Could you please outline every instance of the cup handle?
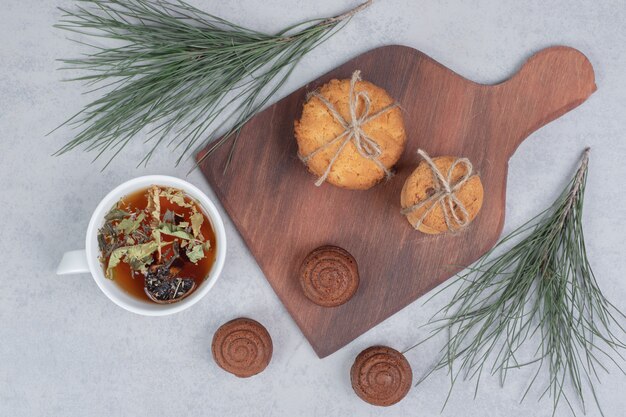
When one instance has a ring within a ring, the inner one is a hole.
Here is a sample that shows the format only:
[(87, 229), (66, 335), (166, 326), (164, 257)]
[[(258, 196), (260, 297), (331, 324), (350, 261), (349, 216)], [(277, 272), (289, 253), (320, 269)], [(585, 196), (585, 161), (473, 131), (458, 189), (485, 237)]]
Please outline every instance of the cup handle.
[(83, 248), (83, 250), (76, 250), (67, 252), (63, 255), (62, 259), (57, 268), (56, 273), (58, 275), (76, 274), (89, 272), (89, 265), (88, 265), (86, 252)]

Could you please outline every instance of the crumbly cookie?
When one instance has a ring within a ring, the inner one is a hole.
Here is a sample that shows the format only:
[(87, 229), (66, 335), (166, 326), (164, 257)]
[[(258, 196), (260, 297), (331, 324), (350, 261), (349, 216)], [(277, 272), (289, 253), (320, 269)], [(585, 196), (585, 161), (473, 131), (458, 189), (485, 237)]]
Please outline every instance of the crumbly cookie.
[(300, 269), (300, 283), (306, 297), (320, 306), (331, 307), (337, 306), (345, 303), (353, 296), (359, 286), (359, 277), (357, 263), (350, 253), (339, 247), (333, 246), (322, 246), (311, 252), (304, 260)]
[[(401, 207), (406, 208), (415, 205), (429, 198), (437, 189), (437, 181), (430, 167), (426, 161), (422, 161), (405, 182), (401, 194)], [(481, 209), (483, 202), (484, 190), (479, 176), (474, 174), (456, 191), (455, 195), (464, 206), (468, 214), (468, 224), (474, 219)], [(423, 220), (417, 230), (429, 234), (437, 234), (450, 231), (446, 223), (441, 205), (437, 204)], [(451, 166), (458, 158), (450, 156), (444, 156), (431, 159), (445, 178)], [(430, 208), (431, 204), (426, 205), (406, 215), (407, 219), (414, 226), (422, 216), (424, 212)], [(456, 164), (452, 174), (452, 185), (466, 174), (466, 167), (462, 164)], [(452, 231), (458, 230), (459, 226), (451, 221)], [(458, 217), (463, 216), (459, 207), (455, 208)]]
[(403, 354), (392, 348), (383, 346), (373, 346), (362, 351), (356, 358), (350, 373), (352, 386), (356, 394), (365, 401), (371, 404), (381, 406), (389, 406), (398, 402), (406, 396), (412, 386), (412, 369)]
[[(301, 118), (295, 122), (295, 133), (300, 156), (307, 156), (346, 131), (318, 97), (312, 96), (304, 105)], [(385, 177), (385, 173), (375, 161), (364, 157), (358, 152), (354, 142), (350, 141), (340, 153), (333, 164), (326, 181), (339, 187), (362, 190), (370, 188)], [(397, 162), (405, 146), (406, 136), (402, 114), (398, 106), (387, 111), (363, 125), (363, 131), (380, 146), (382, 153), (378, 160), (389, 170)], [(350, 79), (341, 80), (333, 79), (319, 89), (318, 93), (329, 101), (346, 122), (350, 122), (349, 101)], [(365, 91), (372, 101), (369, 114), (373, 114), (395, 102), (386, 91), (367, 81), (358, 81), (355, 86), (355, 92)], [(306, 163), (310, 171), (318, 177), (322, 176), (340, 147), (341, 140), (309, 159)], [(358, 97), (357, 116), (364, 110), (364, 100)]]
[(216, 362), (222, 369), (239, 377), (244, 378), (258, 374), (266, 368), (272, 358), (273, 348), (271, 337), (263, 325), (249, 318), (237, 318), (226, 323), (219, 328), (214, 335), (211, 348), (213, 357)]

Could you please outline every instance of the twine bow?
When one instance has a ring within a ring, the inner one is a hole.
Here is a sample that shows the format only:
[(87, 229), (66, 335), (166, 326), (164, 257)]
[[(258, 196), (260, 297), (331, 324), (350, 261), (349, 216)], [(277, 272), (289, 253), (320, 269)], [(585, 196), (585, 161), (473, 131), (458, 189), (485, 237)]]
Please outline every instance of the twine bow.
[[(473, 167), (468, 158), (459, 158), (454, 161), (448, 170), (447, 174), (445, 177), (427, 153), (419, 148), (418, 153), (426, 161), (434, 177), (435, 192), (425, 200), (414, 205), (405, 208), (400, 212), (406, 216), (430, 204), (414, 225), (415, 230), (421, 226), (424, 220), (438, 204), (441, 206), (446, 225), (450, 231), (457, 230), (465, 227), (470, 223), (469, 214), (466, 208), (456, 195), (456, 192), (469, 180), (472, 175)], [(453, 174), (454, 170), (457, 165), (463, 165), (465, 168), (465, 173), (457, 181), (453, 181)], [(460, 211), (460, 217), (457, 213), (457, 207)]]
[[(314, 184), (319, 187), (327, 178), (330, 173), (332, 167), (348, 143), (352, 142), (360, 155), (374, 162), (385, 174), (385, 178), (389, 178), (393, 175), (381, 162), (379, 158), (382, 154), (382, 150), (379, 144), (372, 138), (366, 134), (363, 130), (364, 125), (388, 111), (398, 106), (398, 103), (391, 104), (370, 115), (371, 100), (366, 91), (355, 92), (356, 82), (361, 80), (360, 71), (358, 70), (353, 72), (350, 82), (349, 99), (350, 122), (346, 121), (337, 110), (330, 101), (316, 91), (310, 93), (309, 97), (316, 97), (327, 107), (331, 114), (340, 124), (345, 129), (342, 133), (309, 154), (305, 156), (299, 155), (300, 159), (305, 163), (318, 154), (337, 143), (340, 143), (339, 147), (330, 160), (324, 172)], [(357, 116), (357, 108), (359, 97), (364, 101), (364, 108), (361, 115)]]

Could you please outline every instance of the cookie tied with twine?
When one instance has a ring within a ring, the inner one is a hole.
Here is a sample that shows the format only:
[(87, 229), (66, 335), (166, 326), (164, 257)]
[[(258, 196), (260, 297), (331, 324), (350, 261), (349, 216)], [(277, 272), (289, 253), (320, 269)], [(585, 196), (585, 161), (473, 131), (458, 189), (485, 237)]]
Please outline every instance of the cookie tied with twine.
[(399, 158), (405, 146), (406, 136), (402, 114), (398, 104), (381, 88), (369, 82), (361, 80), (360, 71), (356, 70), (349, 80), (332, 80), (316, 91), (309, 93), (300, 119), (295, 122), (295, 134), (298, 144), (298, 156), (318, 178), (314, 185), (320, 186), (324, 181), (347, 189), (368, 189), (384, 178), (392, 177), (392, 168)]
[(480, 178), (474, 171), (472, 163), (466, 158), (458, 158), (450, 156), (431, 158), (427, 153), (420, 149), (417, 153), (424, 159), (405, 182), (401, 194), (402, 213), (416, 230), (429, 234), (437, 234), (450, 231), (455, 232), (466, 228), (476, 216), (482, 207), (484, 192)]

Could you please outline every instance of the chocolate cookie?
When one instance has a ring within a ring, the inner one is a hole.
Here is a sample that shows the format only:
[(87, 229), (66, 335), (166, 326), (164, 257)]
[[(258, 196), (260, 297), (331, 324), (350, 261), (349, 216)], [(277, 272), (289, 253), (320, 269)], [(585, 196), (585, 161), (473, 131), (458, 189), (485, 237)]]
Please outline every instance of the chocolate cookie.
[[(419, 208), (405, 213), (407, 220), (419, 231), (429, 234), (437, 234), (450, 231), (456, 231), (464, 227), (455, 220), (452, 212), (467, 225), (478, 215), (483, 203), (484, 191), (480, 177), (472, 172), (467, 172), (468, 165), (456, 162), (459, 158), (448, 156), (432, 158), (432, 161), (443, 177), (450, 180), (449, 184), (451, 188), (463, 180), (462, 184), (454, 190), (454, 195), (465, 209), (467, 217), (456, 203), (445, 200), (443, 202), (448, 214), (448, 223), (446, 219), (441, 202), (435, 198), (441, 189), (441, 184), (426, 161), (422, 161), (405, 182), (401, 194), (401, 205), (404, 210), (420, 203), (426, 203)], [(452, 172), (448, 172), (454, 163), (455, 165)], [(470, 177), (465, 179), (466, 174)]]
[[(330, 170), (324, 181), (340, 187), (351, 189), (368, 189), (383, 179), (400, 157), (406, 142), (406, 133), (401, 109), (397, 106), (384, 111), (395, 103), (394, 99), (383, 89), (367, 81), (359, 81), (355, 83), (356, 103), (356, 116), (366, 118), (364, 111), (371, 117), (361, 125), (364, 134), (373, 140), (380, 153), (376, 160), (364, 157), (363, 149), (373, 147), (365, 143), (358, 147), (352, 139), (342, 148), (342, 140), (330, 143), (346, 131), (346, 125), (351, 125), (350, 100), (350, 79), (338, 80), (334, 79), (317, 90), (316, 94), (310, 95), (303, 108), (301, 118), (295, 122), (295, 135), (298, 145), (298, 152), (310, 171), (319, 178), (323, 176), (330, 164)], [(331, 105), (341, 117), (346, 124), (341, 123), (329, 108), (327, 102)], [(367, 102), (363, 95), (369, 96)]]
[(214, 335), (211, 348), (214, 359), (219, 366), (226, 371), (243, 378), (249, 377), (259, 373), (265, 369), (271, 360), (273, 349), (271, 337), (265, 327), (254, 320), (246, 318), (237, 318), (226, 323), (219, 328)]
[(306, 297), (320, 306), (331, 307), (337, 306), (345, 303), (353, 296), (359, 286), (359, 277), (357, 263), (350, 253), (340, 247), (332, 246), (322, 246), (311, 252), (304, 260), (300, 269), (300, 283)]
[(351, 383), (356, 394), (365, 401), (371, 404), (381, 406), (389, 406), (398, 402), (406, 396), (412, 386), (412, 369), (403, 354), (391, 348), (383, 346), (373, 346), (362, 351), (356, 358), (351, 370)]

